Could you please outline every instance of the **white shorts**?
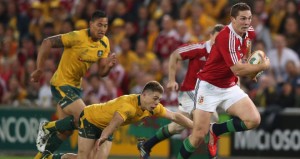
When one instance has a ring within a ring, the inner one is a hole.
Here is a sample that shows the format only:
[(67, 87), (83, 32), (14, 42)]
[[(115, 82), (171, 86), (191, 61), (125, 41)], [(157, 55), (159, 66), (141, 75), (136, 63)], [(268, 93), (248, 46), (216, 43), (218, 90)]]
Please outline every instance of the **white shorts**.
[(179, 110), (190, 114), (194, 108), (194, 101), (195, 99), (194, 90), (190, 91), (179, 91), (178, 94), (178, 98), (179, 106), (178, 108)]
[(237, 85), (233, 86), (229, 88), (220, 88), (213, 85), (205, 81), (203, 81), (197, 80), (196, 87), (195, 86), (196, 94), (196, 109), (200, 109), (204, 111), (213, 112), (215, 112), (217, 107), (220, 107), (227, 111), (227, 109), (235, 103), (243, 98), (249, 96)]

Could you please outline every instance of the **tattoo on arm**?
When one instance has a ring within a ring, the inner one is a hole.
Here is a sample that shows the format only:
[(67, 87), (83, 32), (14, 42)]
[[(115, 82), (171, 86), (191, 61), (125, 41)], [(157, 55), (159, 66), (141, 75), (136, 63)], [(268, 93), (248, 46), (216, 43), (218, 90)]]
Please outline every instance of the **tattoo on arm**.
[(64, 47), (63, 43), (62, 42), (61, 35), (57, 35), (55, 36), (49, 37), (48, 40), (50, 40), (51, 43), (53, 48), (60, 48)]

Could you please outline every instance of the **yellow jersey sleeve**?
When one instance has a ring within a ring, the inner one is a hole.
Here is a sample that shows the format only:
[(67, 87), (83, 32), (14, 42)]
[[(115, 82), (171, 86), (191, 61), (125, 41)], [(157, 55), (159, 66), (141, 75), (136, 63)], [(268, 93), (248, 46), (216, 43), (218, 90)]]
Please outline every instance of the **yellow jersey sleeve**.
[(75, 45), (80, 44), (80, 39), (82, 39), (78, 31), (71, 31), (73, 32), (66, 33), (61, 35), (61, 37), (64, 47), (71, 47)]

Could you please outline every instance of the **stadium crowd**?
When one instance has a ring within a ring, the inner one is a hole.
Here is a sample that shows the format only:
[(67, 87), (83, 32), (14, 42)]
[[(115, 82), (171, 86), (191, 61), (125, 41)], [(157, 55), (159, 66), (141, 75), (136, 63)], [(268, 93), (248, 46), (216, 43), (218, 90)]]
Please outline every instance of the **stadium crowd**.
[[(100, 78), (97, 74), (98, 67), (95, 63), (82, 80), (83, 98), (86, 104), (104, 102), (124, 94), (135, 93), (140, 93), (145, 83), (151, 80), (156, 80), (166, 86), (168, 78), (168, 59), (173, 50), (182, 44), (207, 40), (212, 27), (217, 23), (228, 24), (229, 10), (231, 5), (237, 2), (237, 0), (0, 0), (0, 104), (18, 107), (54, 107), (49, 82), (58, 64), (62, 49), (52, 49), (50, 57), (46, 61), (46, 70), (43, 79), (40, 83), (30, 82), (30, 75), (36, 66), (36, 59), (39, 47), (43, 39), (52, 35), (88, 28), (88, 21), (94, 11), (98, 9), (105, 11), (109, 18), (109, 30), (107, 35), (110, 40), (111, 51), (116, 53), (118, 57), (118, 63), (110, 73), (108, 77)], [(277, 105), (283, 108), (288, 107), (300, 107), (300, 0), (243, 0), (253, 8), (252, 24), (257, 34), (252, 49), (265, 51), (271, 62), (271, 69), (260, 76), (257, 82), (247, 79), (242, 79), (241, 86), (256, 104), (262, 107)], [(161, 103), (170, 106), (177, 106), (177, 92), (166, 89)], [(182, 81), (186, 70), (186, 64), (178, 64), (177, 81)]]

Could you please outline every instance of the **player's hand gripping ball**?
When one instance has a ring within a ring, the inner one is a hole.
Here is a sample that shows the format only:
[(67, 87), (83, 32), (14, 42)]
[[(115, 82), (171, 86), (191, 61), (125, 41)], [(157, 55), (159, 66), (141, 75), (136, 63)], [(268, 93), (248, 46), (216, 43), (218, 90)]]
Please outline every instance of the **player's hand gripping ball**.
[[(251, 64), (259, 64), (263, 62), (266, 57), (265, 53), (261, 50), (256, 50), (258, 51), (253, 52), (249, 58), (248, 59), (248, 63)], [(264, 72), (262, 71), (258, 72), (256, 75), (250, 76), (253, 77), (258, 77)]]

